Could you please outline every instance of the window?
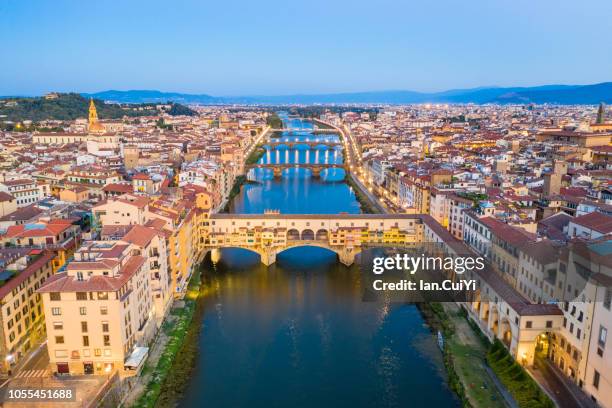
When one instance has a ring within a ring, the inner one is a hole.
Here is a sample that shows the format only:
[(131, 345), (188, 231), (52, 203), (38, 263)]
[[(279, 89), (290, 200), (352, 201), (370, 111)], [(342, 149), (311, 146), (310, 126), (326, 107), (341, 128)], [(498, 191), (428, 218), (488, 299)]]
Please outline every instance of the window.
[(109, 330), (109, 323), (107, 322), (102, 322), (102, 331), (104, 332), (108, 332)]
[(87, 293), (85, 292), (77, 292), (76, 295), (76, 299), (79, 300), (87, 300)]
[(594, 388), (598, 389), (599, 385), (600, 377), (600, 373), (596, 370), (594, 370), (593, 380), (593, 384)]
[(84, 315), (88, 314), (86, 312), (86, 307), (80, 307), (79, 310), (80, 315)]
[(107, 300), (108, 298), (108, 292), (98, 292), (97, 295), (98, 300)]
[(110, 336), (108, 335), (104, 335), (103, 338), (104, 346), (110, 346)]
[(89, 337), (87, 336), (83, 336), (82, 338), (83, 342), (83, 346), (86, 347), (90, 346), (89, 345)]
[(82, 332), (86, 333), (88, 330), (88, 326), (86, 321), (82, 321), (81, 324), (81, 328)]
[(106, 306), (102, 306), (101, 305), (100, 310), (101, 315), (106, 315), (108, 314), (108, 310)]
[(62, 330), (63, 328), (63, 323), (61, 322), (53, 322), (53, 326), (54, 330)]
[(610, 310), (611, 309), (612, 299), (612, 290), (611, 288), (607, 288), (604, 296), (603, 305), (607, 310)]
[(553, 322), (551, 321), (546, 321), (546, 328), (552, 328), (553, 324)]
[(532, 321), (526, 321), (526, 328), (528, 328), (528, 329), (532, 328)]
[(56, 292), (51, 292), (50, 295), (50, 300), (53, 301), (59, 301), (61, 300), (61, 296), (60, 293)]
[(600, 326), (598, 339), (598, 343), (600, 347), (604, 348), (606, 343), (607, 335), (607, 330), (605, 327), (601, 326)]
[(102, 355), (101, 350), (102, 349), (97, 348), (95, 349), (94, 350), (94, 354), (96, 357), (100, 357)]
[(58, 307), (54, 307), (50, 310), (52, 310), (52, 315), (57, 316), (61, 315), (61, 309)]
[(64, 337), (62, 336), (55, 336), (55, 343), (58, 344), (64, 344)]

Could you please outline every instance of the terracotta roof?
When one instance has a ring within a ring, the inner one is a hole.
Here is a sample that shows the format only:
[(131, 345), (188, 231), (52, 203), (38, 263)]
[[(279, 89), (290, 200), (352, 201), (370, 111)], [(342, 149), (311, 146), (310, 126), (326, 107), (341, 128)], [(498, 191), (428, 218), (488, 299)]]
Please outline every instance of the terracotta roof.
[(520, 247), (528, 243), (535, 242), (536, 238), (534, 234), (528, 232), (521, 228), (512, 226), (502, 222), (496, 219), (492, 219), (492, 221), (489, 221), (492, 234), (511, 245), (515, 247)]
[(26, 184), (31, 184), (35, 183), (35, 181), (30, 179), (16, 179), (18, 180), (13, 180), (5, 181), (2, 183), (8, 186), (12, 186)]
[(130, 184), (124, 183), (111, 183), (104, 186), (102, 190), (106, 192), (114, 192), (123, 194), (132, 192), (134, 187)]
[(120, 289), (135, 273), (145, 262), (145, 258), (141, 256), (132, 256), (126, 263), (121, 270), (120, 274), (114, 277), (99, 275), (95, 275), (86, 280), (80, 281), (75, 279), (75, 276), (70, 276), (66, 273), (62, 273), (51, 276), (38, 291), (39, 293), (58, 292), (85, 292), (90, 291), (94, 292), (101, 291), (115, 291)]
[(539, 262), (539, 263), (544, 265), (554, 263), (559, 257), (559, 253), (558, 248), (553, 245), (551, 241), (547, 240), (543, 240), (532, 244), (524, 246), (521, 250), (525, 254)]
[(571, 222), (601, 233), (604, 234), (612, 233), (612, 217), (606, 215), (598, 212), (594, 212), (587, 214), (574, 218)]
[(33, 204), (26, 207), (21, 208), (10, 214), (6, 215), (0, 219), (0, 221), (27, 221), (44, 212), (43, 210), (39, 208)]
[(148, 245), (158, 233), (154, 229), (145, 227), (145, 226), (136, 225), (121, 239), (127, 242), (132, 243), (140, 247), (144, 247)]
[(138, 173), (131, 177), (135, 180), (150, 180), (151, 178), (147, 175), (143, 173)]
[(46, 263), (50, 261), (55, 257), (54, 253), (47, 251), (43, 251), (41, 255), (31, 263), (23, 270), (19, 272), (13, 277), (0, 287), (0, 299), (4, 298), (10, 292), (17, 287), (26, 280), (37, 271), (43, 267)]
[(5, 192), (1, 192), (0, 190), (0, 202), (12, 201), (16, 198), (11, 195), (11, 194)]
[(40, 237), (55, 236), (67, 230), (72, 224), (70, 223), (57, 223), (53, 224), (39, 223), (34, 224), (24, 224), (9, 226), (6, 232), (5, 236), (9, 238), (21, 238)]

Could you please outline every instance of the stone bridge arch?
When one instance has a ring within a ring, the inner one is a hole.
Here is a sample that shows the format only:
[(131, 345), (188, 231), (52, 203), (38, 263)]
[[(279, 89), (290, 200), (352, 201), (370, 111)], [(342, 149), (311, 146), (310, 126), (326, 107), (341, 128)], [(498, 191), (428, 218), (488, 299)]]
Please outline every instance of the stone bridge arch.
[(313, 230), (309, 228), (305, 228), (307, 229), (302, 230), (301, 236), (301, 240), (315, 241), (315, 234)]
[(327, 230), (328, 229), (318, 229), (315, 235), (315, 239), (316, 241), (329, 242), (329, 234)]
[(290, 241), (294, 241), (299, 240), (301, 239), (301, 235), (299, 231), (297, 229), (293, 228), (287, 231), (287, 240)]

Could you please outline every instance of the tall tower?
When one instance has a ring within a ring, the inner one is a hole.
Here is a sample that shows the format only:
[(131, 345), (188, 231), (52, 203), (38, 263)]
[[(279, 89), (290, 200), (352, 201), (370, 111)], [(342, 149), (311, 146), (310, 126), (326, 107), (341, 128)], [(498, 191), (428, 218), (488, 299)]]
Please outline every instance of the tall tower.
[(93, 124), (98, 122), (98, 120), (97, 111), (94, 103), (93, 98), (90, 99), (89, 114), (89, 124), (90, 126)]
[(597, 115), (596, 124), (603, 124), (605, 121), (605, 104), (602, 102), (601, 102), (598, 109)]
[(97, 111), (92, 97), (90, 101), (89, 111), (89, 115), (88, 128), (90, 132), (99, 133), (104, 133), (105, 129), (103, 125), (99, 123), (98, 118)]

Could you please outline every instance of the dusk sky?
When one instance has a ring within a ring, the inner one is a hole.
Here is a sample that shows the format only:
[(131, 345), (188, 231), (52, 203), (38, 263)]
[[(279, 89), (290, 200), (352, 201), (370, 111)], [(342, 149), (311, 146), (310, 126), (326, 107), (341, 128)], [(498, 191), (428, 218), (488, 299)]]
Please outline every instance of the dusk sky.
[(611, 0), (509, 0), (367, 1), (357, 0), (259, 1), (237, 0), (215, 1), (54, 1), (1, 0), (0, 5), (0, 42), (1, 46), (0, 95), (34, 95), (52, 91), (94, 92), (110, 89), (151, 89), (217, 95), (245, 95), (397, 90), (431, 91), (482, 86), (525, 86), (556, 83), (583, 84), (612, 81)]

